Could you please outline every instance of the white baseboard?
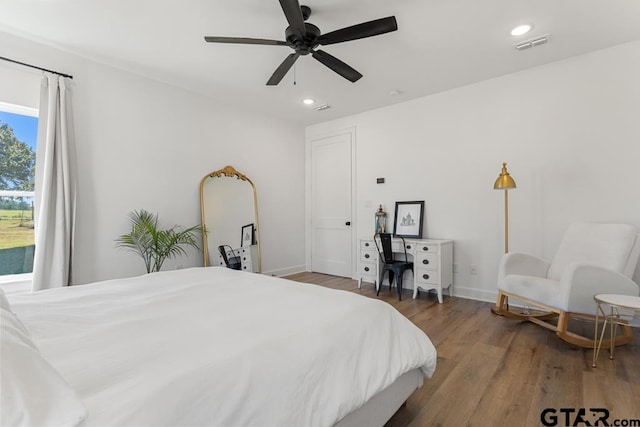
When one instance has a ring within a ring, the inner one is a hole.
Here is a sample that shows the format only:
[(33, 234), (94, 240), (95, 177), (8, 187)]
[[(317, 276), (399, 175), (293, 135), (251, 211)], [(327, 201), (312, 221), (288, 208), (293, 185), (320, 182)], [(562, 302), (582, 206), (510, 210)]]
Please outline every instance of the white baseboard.
[[(498, 295), (497, 291), (491, 291), (465, 287), (453, 284), (453, 295), (456, 297), (486, 302), (495, 303)], [(305, 265), (301, 265), (292, 267), (262, 272), (265, 274), (275, 276), (283, 276), (305, 272), (309, 271)], [(408, 290), (414, 289), (412, 282), (409, 278), (403, 285), (403, 289)], [(369, 286), (374, 284), (363, 279), (363, 285), (365, 284)], [(444, 289), (443, 293), (448, 296), (448, 290)], [(358, 276), (353, 276), (352, 280), (358, 280)], [(386, 279), (383, 286), (388, 286)]]
[(455, 297), (495, 303), (497, 299), (497, 291), (490, 291), (477, 289), (458, 286), (454, 285), (453, 289), (453, 293)]
[(297, 266), (293, 266), (285, 268), (265, 271), (261, 273), (272, 276), (278, 276), (278, 277), (290, 275), (305, 272), (307, 271), (305, 265), (299, 265)]

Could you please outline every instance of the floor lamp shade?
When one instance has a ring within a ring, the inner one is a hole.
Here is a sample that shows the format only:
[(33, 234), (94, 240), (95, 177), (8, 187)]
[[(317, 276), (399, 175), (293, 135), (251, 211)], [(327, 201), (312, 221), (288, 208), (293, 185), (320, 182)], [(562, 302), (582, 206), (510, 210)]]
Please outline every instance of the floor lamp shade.
[(514, 180), (510, 175), (507, 170), (507, 162), (503, 162), (502, 170), (499, 176), (496, 180), (494, 184), (494, 189), (498, 190), (502, 189), (506, 190), (516, 188), (516, 184)]
[(516, 188), (516, 184), (514, 180), (510, 175), (507, 170), (507, 163), (503, 162), (502, 171), (496, 180), (494, 184), (494, 189), (499, 190), (504, 190), (504, 209), (505, 213), (504, 218), (504, 249), (505, 253), (508, 253), (508, 190)]

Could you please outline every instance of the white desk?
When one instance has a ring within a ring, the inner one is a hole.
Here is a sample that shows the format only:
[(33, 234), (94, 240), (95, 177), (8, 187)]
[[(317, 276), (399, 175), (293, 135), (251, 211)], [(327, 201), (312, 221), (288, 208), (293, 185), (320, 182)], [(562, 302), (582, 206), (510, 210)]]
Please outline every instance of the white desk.
[[(436, 289), (439, 303), (442, 303), (442, 290), (448, 288), (450, 297), (452, 295), (453, 279), (453, 241), (436, 239), (420, 239), (406, 238), (405, 243), (409, 261), (413, 260), (414, 268), (411, 282), (403, 283), (403, 288), (413, 287), (413, 298), (416, 298), (419, 289), (425, 290)], [(359, 242), (358, 285), (359, 289), (363, 280), (374, 283), (377, 291), (381, 285), (379, 281), (380, 261), (373, 237), (369, 238), (361, 238)], [(404, 250), (402, 246), (402, 239), (393, 237), (393, 252), (397, 254), (404, 256)]]

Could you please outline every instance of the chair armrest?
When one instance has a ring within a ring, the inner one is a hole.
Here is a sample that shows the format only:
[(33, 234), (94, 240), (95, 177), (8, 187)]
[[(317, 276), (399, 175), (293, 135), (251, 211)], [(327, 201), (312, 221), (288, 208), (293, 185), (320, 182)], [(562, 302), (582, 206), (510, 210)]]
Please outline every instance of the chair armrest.
[(585, 263), (573, 263), (568, 265), (561, 279), (561, 289), (567, 290), (566, 299), (566, 310), (575, 313), (595, 314), (596, 310), (596, 305), (593, 298), (595, 294), (604, 293), (637, 296), (640, 294), (640, 289), (634, 281), (620, 273), (607, 269)]
[(520, 253), (507, 253), (502, 257), (499, 268), (498, 280), (499, 282), (507, 275), (513, 274), (546, 278), (547, 272), (549, 268), (550, 262), (531, 255)]

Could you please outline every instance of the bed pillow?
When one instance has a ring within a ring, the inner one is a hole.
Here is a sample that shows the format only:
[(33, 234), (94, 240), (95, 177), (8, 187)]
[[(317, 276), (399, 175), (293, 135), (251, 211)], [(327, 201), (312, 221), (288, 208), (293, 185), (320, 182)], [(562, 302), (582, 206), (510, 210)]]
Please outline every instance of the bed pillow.
[(0, 287), (0, 309), (5, 309), (3, 310), (11, 311), (9, 303), (5, 295), (3, 290)]
[(0, 309), (0, 334), (1, 338), (0, 355), (0, 426), (78, 426), (87, 416), (87, 411), (75, 392), (64, 380), (48, 361), (44, 359), (32, 340), (27, 329), (14, 314), (4, 309)]

